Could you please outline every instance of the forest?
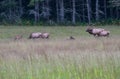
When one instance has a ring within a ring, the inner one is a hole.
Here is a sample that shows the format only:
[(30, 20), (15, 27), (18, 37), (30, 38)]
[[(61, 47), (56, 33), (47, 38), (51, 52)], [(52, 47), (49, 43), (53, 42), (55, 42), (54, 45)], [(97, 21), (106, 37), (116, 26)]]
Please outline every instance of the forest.
[(48, 24), (49, 25), (61, 24), (68, 25), (73, 24), (71, 25), (90, 24), (94, 23), (101, 24), (120, 24), (120, 0), (0, 0), (0, 25), (5, 25), (9, 24), (14, 25), (44, 25)]
[(120, 0), (0, 0), (0, 79), (120, 79)]

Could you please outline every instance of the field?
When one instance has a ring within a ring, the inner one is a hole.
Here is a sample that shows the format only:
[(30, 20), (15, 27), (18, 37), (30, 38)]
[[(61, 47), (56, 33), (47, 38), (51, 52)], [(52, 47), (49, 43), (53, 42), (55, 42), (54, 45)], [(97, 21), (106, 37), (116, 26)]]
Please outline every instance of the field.
[[(36, 26), (32, 27), (28, 26), (24, 27), (20, 26), (10, 26), (4, 27), (6, 26), (0, 26), (0, 79), (120, 79), (120, 27), (118, 26), (106, 26), (102, 28), (104, 28), (111, 31), (111, 34), (109, 38), (96, 38), (92, 36), (85, 32), (85, 26), (83, 27), (70, 27), (72, 26), (64, 27), (42, 27)], [(49, 32), (51, 36), (50, 35), (50, 39), (40, 39), (32, 40), (28, 39), (30, 33), (35, 32), (39, 32), (37, 31), (44, 32)], [(23, 35), (23, 39), (14, 41), (14, 37), (16, 35)], [(70, 36), (73, 36), (77, 39), (73, 40), (70, 40), (66, 39)], [(101, 27), (103, 26), (99, 26), (97, 27)]]

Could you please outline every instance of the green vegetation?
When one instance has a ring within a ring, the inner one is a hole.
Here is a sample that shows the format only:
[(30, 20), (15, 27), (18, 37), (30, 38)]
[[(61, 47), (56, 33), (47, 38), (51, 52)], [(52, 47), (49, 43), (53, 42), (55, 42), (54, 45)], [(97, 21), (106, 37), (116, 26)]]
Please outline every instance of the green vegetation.
[[(38, 26), (33, 27), (27, 26), (29, 27), (19, 27), (9, 26), (7, 27), (1, 26), (0, 29), (0, 79), (119, 79), (120, 77), (120, 39), (119, 41), (120, 37), (119, 38), (120, 30), (119, 32), (120, 27), (114, 26), (106, 26), (105, 29), (107, 29), (111, 31), (111, 37), (109, 38), (94, 38), (84, 31), (86, 27), (70, 27), (72, 26), (64, 27), (36, 27)], [(46, 40), (40, 39), (35, 40), (31, 40), (27, 39), (30, 33), (33, 32), (39, 32), (37, 31), (44, 32), (50, 32), (51, 36), (50, 39)], [(19, 40), (13, 40), (14, 36), (19, 34), (23, 35), (23, 39)], [(70, 35), (74, 36), (77, 40), (67, 40), (67, 39)], [(98, 26), (101, 27), (103, 26)]]
[[(85, 32), (86, 26), (66, 26), (68, 27), (64, 26), (58, 26), (60, 27), (56, 26), (50, 26), (52, 27), (46, 26), (33, 26), (35, 27), (29, 26), (24, 27), (22, 26), (9, 26), (3, 27), (5, 26), (0, 26), (0, 39), (13, 39), (15, 35), (23, 35), (24, 40), (25, 39), (29, 37), (30, 33), (35, 32), (49, 32), (51, 35), (52, 40), (54, 38), (60, 38), (62, 39), (72, 35), (73, 36), (77, 37), (79, 38), (83, 36), (84, 37), (90, 36), (89, 34)], [(97, 27), (101, 27), (111, 31), (111, 36), (119, 36), (120, 32), (119, 30), (120, 28), (119, 26), (103, 26), (105, 27), (101, 26), (95, 26)]]

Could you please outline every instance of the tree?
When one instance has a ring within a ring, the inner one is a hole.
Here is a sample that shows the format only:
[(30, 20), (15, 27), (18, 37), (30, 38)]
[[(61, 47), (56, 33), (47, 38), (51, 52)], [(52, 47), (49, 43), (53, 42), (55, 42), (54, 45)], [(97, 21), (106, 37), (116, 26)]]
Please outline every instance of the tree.
[(30, 14), (34, 14), (34, 24), (35, 24), (39, 21), (40, 17), (39, 19), (40, 15), (39, 10), (39, 4), (40, 0), (31, 0), (29, 4), (29, 5), (34, 6), (34, 9), (30, 10)]
[(120, 0), (110, 0), (110, 1), (114, 7), (119, 7), (120, 9)]
[(85, 21), (85, 2), (86, 1), (82, 0), (82, 10), (83, 16), (82, 14), (83, 18), (83, 21)]
[(19, 6), (18, 6), (16, 1), (14, 0), (4, 0), (0, 2), (1, 12), (0, 14), (2, 18), (2, 21), (12, 23), (19, 23), (21, 19), (22, 14), (20, 12)]
[(107, 18), (107, 7), (106, 0), (104, 0), (104, 14), (106, 20)]
[(99, 19), (99, 0), (96, 0), (96, 21), (100, 20)]
[(112, 9), (113, 7), (116, 8), (116, 19), (119, 19), (119, 14), (120, 4), (120, 0), (110, 0), (110, 2), (112, 5), (111, 10), (110, 8), (111, 14), (112, 16)]
[(91, 12), (90, 8), (91, 10), (90, 5), (90, 0), (86, 0), (87, 7), (87, 11), (88, 21), (89, 25), (91, 22)]
[(20, 15), (24, 14), (23, 13), (23, 9), (22, 0), (19, 0), (18, 5), (19, 3), (19, 7)]
[(58, 23), (60, 22), (59, 13), (59, 0), (56, 0), (56, 15), (57, 15), (56, 19)]
[(49, 1), (50, 0), (46, 0), (46, 19), (49, 21), (50, 12)]
[(40, 22), (45, 22), (50, 24), (55, 22), (59, 23), (76, 24), (78, 22), (82, 22), (89, 23), (89, 24), (95, 21), (99, 22), (103, 20), (103, 19), (108, 20), (111, 18), (111, 19), (115, 19), (119, 20), (120, 18), (120, 0), (0, 0), (0, 23), (6, 22), (11, 24), (20, 23), (25, 20), (32, 21), (33, 19), (34, 24), (38, 24)]
[(76, 6), (75, 8), (76, 3), (75, 5), (75, 0), (72, 0), (72, 23), (75, 24), (76, 22), (76, 17), (75, 19), (76, 15), (75, 17), (76, 11)]
[(60, 0), (59, 5), (60, 3), (60, 22), (63, 23), (64, 21), (64, 4), (63, 0)]

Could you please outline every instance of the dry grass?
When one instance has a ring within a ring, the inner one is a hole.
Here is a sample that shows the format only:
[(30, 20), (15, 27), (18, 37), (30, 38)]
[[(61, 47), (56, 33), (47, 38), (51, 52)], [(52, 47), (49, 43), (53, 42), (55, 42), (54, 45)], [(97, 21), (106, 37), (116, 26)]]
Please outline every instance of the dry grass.
[(67, 57), (64, 55), (71, 56), (77, 56), (80, 58), (79, 55), (82, 55), (86, 54), (87, 56), (96, 55), (100, 56), (104, 54), (105, 55), (112, 55), (119, 56), (120, 48), (120, 42), (119, 38), (95, 38), (87, 37), (89, 38), (84, 37), (86, 38), (79, 38), (76, 40), (25, 40), (9, 41), (0, 42), (0, 53), (1, 59), (5, 59), (10, 60), (8, 59), (13, 59), (13, 57), (17, 58), (18, 59), (26, 58), (30, 55), (34, 56), (38, 56), (37, 57), (42, 55), (43, 56), (47, 56), (46, 58), (54, 56), (54, 55), (59, 56), (63, 55), (63, 57)]
[[(120, 37), (116, 36), (113, 36), (109, 38), (96, 38), (87, 36), (77, 37), (76, 40), (68, 40), (64, 38), (61, 35), (61, 38), (57, 39), (52, 39), (44, 40), (40, 39), (36, 40), (30, 40), (26, 39), (18, 40), (15, 41), (10, 39), (5, 40), (1, 39), (0, 42), (0, 79), (119, 79), (120, 77), (119, 75), (120, 71)], [(75, 32), (76, 31), (74, 31), (73, 36)]]

